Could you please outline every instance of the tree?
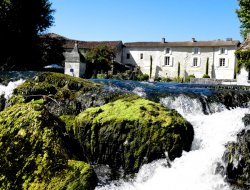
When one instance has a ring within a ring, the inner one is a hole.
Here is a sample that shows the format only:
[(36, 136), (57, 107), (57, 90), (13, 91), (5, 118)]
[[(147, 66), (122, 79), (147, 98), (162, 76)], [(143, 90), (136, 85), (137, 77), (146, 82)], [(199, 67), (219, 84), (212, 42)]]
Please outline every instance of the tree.
[(96, 77), (97, 73), (101, 71), (104, 72), (106, 72), (111, 69), (115, 56), (115, 52), (110, 46), (104, 45), (100, 45), (91, 49), (86, 53), (85, 57), (91, 68), (94, 73), (94, 77)]
[(248, 31), (249, 33), (250, 31), (250, 0), (238, 0), (239, 5), (239, 9), (236, 10), (236, 12), (241, 23), (241, 27), (240, 25), (241, 30), (241, 34), (244, 39), (246, 39)]
[(0, 58), (0, 69), (17, 70), (24, 70), (31, 69), (35, 70), (39, 69), (43, 66), (38, 64), (42, 54), (41, 49), (41, 45), (39, 35), (43, 33), (49, 27), (53, 24), (53, 18), (52, 14), (54, 11), (51, 7), (51, 3), (47, 0), (1, 0), (0, 5), (0, 41), (1, 45), (0, 50), (1, 53)]

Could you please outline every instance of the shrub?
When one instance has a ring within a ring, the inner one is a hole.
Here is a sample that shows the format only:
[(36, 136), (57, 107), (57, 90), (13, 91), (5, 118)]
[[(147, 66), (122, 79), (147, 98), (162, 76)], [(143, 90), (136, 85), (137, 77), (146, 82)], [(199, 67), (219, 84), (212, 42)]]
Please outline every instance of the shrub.
[(202, 78), (209, 78), (211, 77), (207, 74), (204, 74)]
[(195, 78), (195, 75), (191, 74), (193, 75), (188, 75), (188, 76), (185, 81), (186, 82), (190, 82), (191, 78)]
[(136, 79), (140, 81), (145, 81), (149, 80), (149, 75), (147, 74), (140, 74), (136, 76)]

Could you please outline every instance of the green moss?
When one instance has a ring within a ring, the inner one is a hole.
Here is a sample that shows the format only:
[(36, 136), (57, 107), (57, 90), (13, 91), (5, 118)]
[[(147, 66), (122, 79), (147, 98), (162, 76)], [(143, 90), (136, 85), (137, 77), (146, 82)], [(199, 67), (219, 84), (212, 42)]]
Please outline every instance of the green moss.
[(40, 99), (41, 97), (48, 96), (55, 99), (56, 100), (64, 100), (65, 98), (74, 99), (76, 93), (82, 93), (95, 89), (99, 89), (100, 85), (84, 79), (73, 77), (58, 73), (46, 72), (41, 74), (34, 79), (31, 79), (26, 81), (15, 89), (13, 93), (15, 95), (21, 95), (26, 99), (24, 100), (29, 101), (33, 99)]
[(70, 132), (72, 131), (74, 126), (75, 120), (75, 116), (73, 115), (63, 115), (59, 117), (61, 120), (65, 122), (66, 128), (67, 131)]
[(59, 190), (65, 189), (66, 190), (93, 190), (97, 182), (97, 179), (95, 174), (91, 166), (82, 161), (68, 160), (68, 168), (56, 173), (56, 175), (47, 181), (35, 181), (28, 184), (23, 184), (23, 189), (27, 189), (31, 190), (38, 189)]
[(114, 168), (118, 168), (122, 166), (126, 171), (137, 171), (142, 164), (165, 156), (164, 152), (168, 151), (169, 153), (170, 159), (180, 156), (183, 149), (189, 151), (193, 138), (193, 127), (179, 114), (173, 110), (168, 110), (159, 104), (134, 96), (129, 96), (99, 107), (87, 109), (76, 117), (76, 122), (74, 127), (74, 131), (80, 142), (83, 149), (88, 156), (88, 159), (95, 163), (107, 164)]
[(62, 121), (48, 112), (42, 104), (33, 101), (26, 104), (17, 104), (0, 112), (0, 189), (58, 189), (56, 188), (49, 187), (53, 185), (50, 181), (58, 181), (58, 185), (63, 184), (69, 185), (72, 180), (76, 181), (82, 179), (81, 184), (86, 183), (87, 186), (89, 182), (84, 182), (84, 179), (89, 179), (88, 176), (91, 176), (95, 182), (96, 178), (93, 171), (91, 171), (90, 166), (80, 162), (67, 161), (71, 158), (71, 154), (67, 147), (68, 140), (64, 135), (66, 130)]

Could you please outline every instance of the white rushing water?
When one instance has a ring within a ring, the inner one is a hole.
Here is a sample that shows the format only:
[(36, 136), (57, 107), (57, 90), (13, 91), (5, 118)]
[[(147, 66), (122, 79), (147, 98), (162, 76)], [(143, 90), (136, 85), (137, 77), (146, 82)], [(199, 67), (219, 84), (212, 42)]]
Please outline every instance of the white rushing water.
[(19, 85), (25, 82), (25, 80), (21, 79), (20, 80), (12, 82), (9, 82), (7, 86), (0, 84), (0, 95), (3, 95), (4, 94), (5, 99), (9, 99), (10, 98), (12, 94), (14, 89)]
[(225, 144), (230, 141), (235, 141), (237, 132), (244, 127), (242, 120), (242, 117), (250, 110), (246, 108), (238, 108), (230, 110), (221, 109), (221, 105), (218, 105), (220, 112), (208, 115), (204, 115), (198, 101), (189, 99), (184, 97), (180, 97), (175, 99), (167, 98), (161, 100), (162, 105), (173, 107), (184, 116), (194, 126), (195, 135), (191, 152), (183, 152), (182, 157), (175, 159), (171, 164), (171, 168), (167, 167), (167, 161), (164, 159), (158, 160), (152, 163), (143, 166), (136, 177), (133, 181), (127, 182), (122, 181), (114, 182), (108, 185), (101, 187), (97, 187), (96, 190), (231, 190), (232, 188), (225, 182), (223, 177), (219, 174), (215, 174), (216, 167), (218, 162), (221, 162), (221, 159), (225, 150)]

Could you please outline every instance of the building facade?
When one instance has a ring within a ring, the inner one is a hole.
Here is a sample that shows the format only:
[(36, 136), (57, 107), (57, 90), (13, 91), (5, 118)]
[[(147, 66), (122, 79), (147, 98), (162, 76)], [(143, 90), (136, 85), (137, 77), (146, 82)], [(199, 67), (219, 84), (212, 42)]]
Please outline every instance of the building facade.
[(206, 68), (208, 65), (208, 74), (211, 78), (222, 79), (233, 79), (235, 76), (236, 59), (234, 53), (237, 49), (240, 43), (237, 41), (231, 39), (210, 41), (197, 41), (193, 38), (192, 41), (180, 42), (166, 42), (164, 37), (161, 42), (142, 42), (124, 43), (122, 62), (129, 65), (139, 66), (143, 74), (148, 74), (151, 78), (164, 77), (174, 78), (178, 76), (184, 78), (189, 75), (193, 75), (197, 78), (202, 78), (205, 73), (206, 75)]

